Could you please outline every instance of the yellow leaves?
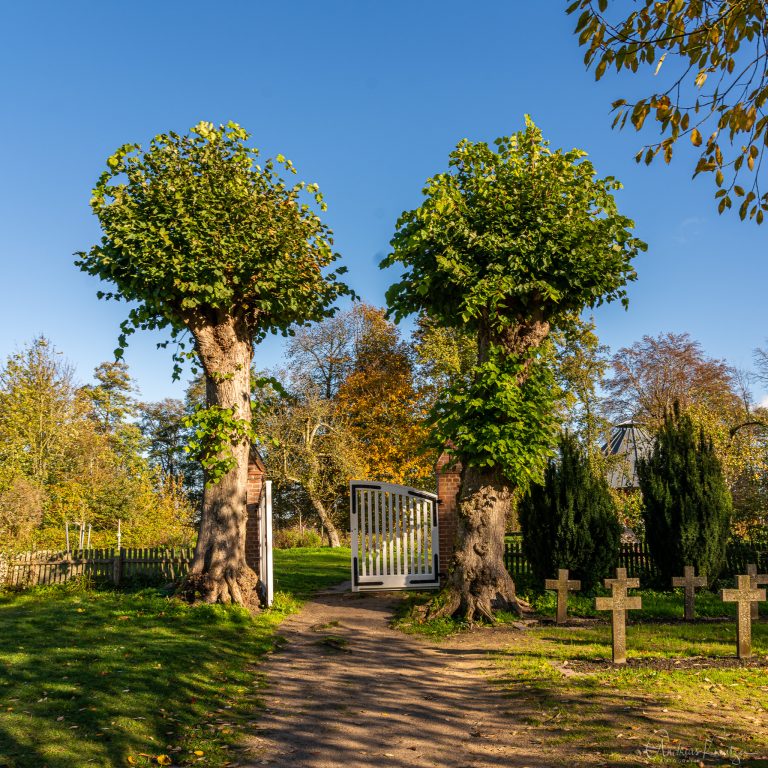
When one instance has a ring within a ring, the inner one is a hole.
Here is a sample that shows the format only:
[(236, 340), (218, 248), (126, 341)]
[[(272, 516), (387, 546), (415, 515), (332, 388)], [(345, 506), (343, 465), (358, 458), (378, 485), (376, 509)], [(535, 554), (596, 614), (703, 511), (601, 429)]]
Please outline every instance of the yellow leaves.
[(204, 751), (197, 749), (199, 750), (194, 750), (194, 754), (197, 756), (204, 756)]
[(638, 102), (633, 110), (631, 118), (632, 123), (636, 130), (640, 130), (650, 109), (650, 105)]
[(692, 131), (690, 136), (692, 144), (695, 146), (701, 146), (703, 140), (701, 134), (697, 128), (694, 128)]
[(697, 88), (702, 88), (707, 78), (708, 74), (705, 70), (700, 71), (695, 79), (695, 84)]
[(748, 151), (748, 156), (747, 163), (749, 170), (754, 170), (754, 165), (759, 153), (757, 146), (751, 145)]
[[(168, 754), (160, 754), (155, 756), (145, 753), (139, 753), (139, 757), (148, 758), (150, 761), (163, 766), (169, 766), (173, 765), (173, 760)], [(130, 755), (126, 758), (128, 765), (140, 765), (136, 758)], [(198, 756), (202, 756), (205, 754), (200, 750), (195, 750), (194, 754)]]

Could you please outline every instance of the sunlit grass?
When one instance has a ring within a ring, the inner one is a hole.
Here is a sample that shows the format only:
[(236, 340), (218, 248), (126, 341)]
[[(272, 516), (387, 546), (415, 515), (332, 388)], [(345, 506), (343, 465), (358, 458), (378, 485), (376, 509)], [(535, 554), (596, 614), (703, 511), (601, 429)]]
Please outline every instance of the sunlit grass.
[[(611, 635), (608, 623), (594, 623), (580, 627), (539, 626), (519, 633), (519, 639), (496, 656), (501, 672), (499, 684), (503, 692), (518, 704), (527, 723), (544, 732), (548, 744), (565, 745), (576, 754), (591, 753), (611, 765), (650, 764), (688, 765), (673, 753), (678, 748), (702, 751), (707, 743), (717, 766), (738, 758), (741, 765), (767, 765), (762, 760), (768, 753), (768, 669), (764, 667), (717, 667), (721, 659), (730, 662), (735, 654), (735, 627), (732, 622), (669, 624), (658, 622), (632, 623), (627, 628), (629, 666), (611, 665)], [(753, 626), (753, 650), (758, 657), (768, 655), (768, 623)], [(653, 667), (660, 658), (668, 660), (669, 670)], [(665, 741), (665, 755), (661, 755), (660, 742)], [(689, 764), (698, 765), (699, 756)], [(677, 659), (682, 668), (674, 668)]]
[(312, 591), (339, 582), (348, 576), (349, 550), (306, 549), (275, 552), (276, 596), (274, 609), (252, 616), (240, 608), (219, 606), (190, 606), (153, 588), (135, 592), (95, 591), (73, 584), (0, 595), (0, 765), (15, 768), (77, 768), (81, 766), (154, 765), (167, 754), (175, 765), (221, 766), (231, 759), (239, 728), (254, 716), (259, 704), (259, 660), (274, 647), (276, 626), (289, 613), (296, 610)]

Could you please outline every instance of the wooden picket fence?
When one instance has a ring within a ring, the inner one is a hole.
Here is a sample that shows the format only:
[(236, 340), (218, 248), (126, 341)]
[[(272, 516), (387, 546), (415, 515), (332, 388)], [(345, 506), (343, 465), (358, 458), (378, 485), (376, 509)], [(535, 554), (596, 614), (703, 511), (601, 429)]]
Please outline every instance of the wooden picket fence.
[[(726, 564), (720, 578), (746, 573), (746, 566), (750, 563), (757, 564), (759, 573), (768, 571), (768, 545), (762, 547), (742, 542), (730, 542), (726, 551)], [(628, 576), (647, 581), (656, 575), (656, 569), (645, 541), (637, 543), (624, 543), (620, 545), (618, 565), (627, 569)], [(524, 551), (522, 537), (519, 533), (506, 536), (504, 557), (506, 568), (514, 578), (530, 574), (531, 569)]]
[(45, 551), (28, 552), (6, 558), (0, 557), (0, 586), (21, 587), (62, 583), (75, 578), (87, 577), (98, 582), (107, 582), (117, 585), (139, 581), (146, 582), (171, 582), (186, 574), (193, 554), (193, 548), (122, 548), (118, 549), (88, 549), (73, 551), (69, 553)]

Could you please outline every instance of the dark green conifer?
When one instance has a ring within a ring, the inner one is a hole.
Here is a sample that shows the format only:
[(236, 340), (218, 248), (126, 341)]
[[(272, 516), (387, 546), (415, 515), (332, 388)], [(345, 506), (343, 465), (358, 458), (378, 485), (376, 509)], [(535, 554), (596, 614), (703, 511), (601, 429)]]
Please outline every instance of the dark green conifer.
[(648, 547), (659, 574), (659, 583), (668, 587), (673, 576), (682, 574), (684, 565), (692, 565), (713, 582), (723, 569), (732, 513), (732, 501), (711, 439), (707, 438), (702, 428), (697, 429), (691, 417), (681, 412), (677, 402), (672, 413), (668, 413), (656, 439), (652, 453), (638, 464), (638, 475), (643, 498), (643, 516)]
[(619, 553), (621, 528), (605, 476), (589, 457), (572, 434), (564, 433), (560, 439), (559, 456), (547, 464), (543, 485), (534, 485), (521, 501), (519, 512), (525, 552), (535, 576), (539, 581), (556, 576), (558, 568), (568, 568), (573, 578), (581, 579), (583, 590), (590, 590), (616, 566)]

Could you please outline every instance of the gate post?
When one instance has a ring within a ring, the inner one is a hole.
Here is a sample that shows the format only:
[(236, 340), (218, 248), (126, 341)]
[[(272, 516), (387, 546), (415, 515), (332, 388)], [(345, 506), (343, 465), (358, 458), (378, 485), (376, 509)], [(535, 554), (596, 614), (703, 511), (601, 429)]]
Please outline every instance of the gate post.
[(455, 547), (457, 528), (457, 498), (461, 483), (461, 466), (458, 462), (450, 466), (451, 457), (446, 453), (442, 453), (435, 466), (437, 481), (439, 536), (439, 548), (440, 578), (443, 583), (446, 578)]
[(247, 564), (258, 574), (259, 572), (260, 554), (259, 503), (266, 472), (263, 462), (256, 449), (251, 447), (249, 454), (246, 506), (247, 513), (245, 551)]

